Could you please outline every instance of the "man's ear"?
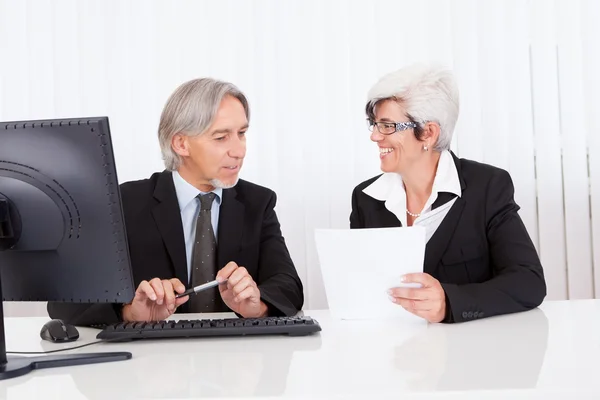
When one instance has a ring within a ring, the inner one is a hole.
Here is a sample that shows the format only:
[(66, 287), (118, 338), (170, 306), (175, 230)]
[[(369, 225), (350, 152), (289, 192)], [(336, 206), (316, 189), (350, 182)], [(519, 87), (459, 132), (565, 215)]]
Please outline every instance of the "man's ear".
[(178, 133), (173, 136), (171, 143), (171, 148), (180, 156), (189, 156), (189, 146), (188, 139), (189, 137), (180, 133)]
[(426, 141), (429, 147), (433, 147), (435, 143), (437, 143), (439, 136), (441, 132), (441, 126), (436, 122), (431, 121), (424, 124), (423, 131), (422, 140)]

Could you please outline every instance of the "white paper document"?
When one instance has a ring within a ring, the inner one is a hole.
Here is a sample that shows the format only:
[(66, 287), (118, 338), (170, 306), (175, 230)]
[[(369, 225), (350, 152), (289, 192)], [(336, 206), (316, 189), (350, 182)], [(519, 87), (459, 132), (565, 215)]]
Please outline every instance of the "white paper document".
[(401, 285), (401, 276), (407, 273), (422, 272), (425, 252), (425, 229), (421, 227), (403, 227), (401, 228), (354, 229), (316, 229), (315, 234), (316, 245), (330, 311), (333, 318), (341, 319), (400, 319), (412, 322), (427, 323), (422, 319), (405, 310), (401, 306), (390, 301), (387, 290)]

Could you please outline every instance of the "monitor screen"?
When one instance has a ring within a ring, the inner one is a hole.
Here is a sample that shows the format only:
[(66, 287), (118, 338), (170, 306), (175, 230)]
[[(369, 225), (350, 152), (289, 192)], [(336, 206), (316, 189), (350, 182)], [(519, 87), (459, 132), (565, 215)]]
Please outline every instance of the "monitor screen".
[(107, 117), (35, 121), (0, 122), (0, 278), (4, 301), (55, 301), (95, 303), (127, 303), (134, 297), (134, 288), (111, 139)]

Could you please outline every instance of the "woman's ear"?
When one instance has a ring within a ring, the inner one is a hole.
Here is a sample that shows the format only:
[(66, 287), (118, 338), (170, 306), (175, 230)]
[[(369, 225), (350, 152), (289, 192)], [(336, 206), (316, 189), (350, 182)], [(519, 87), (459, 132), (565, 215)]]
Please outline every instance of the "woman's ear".
[(189, 137), (182, 134), (178, 133), (173, 136), (171, 143), (172, 149), (180, 156), (189, 156), (188, 138)]
[(429, 147), (433, 147), (438, 140), (439, 136), (441, 132), (441, 126), (436, 122), (428, 121), (430, 122), (425, 123), (423, 127), (423, 134), (421, 139), (427, 142)]

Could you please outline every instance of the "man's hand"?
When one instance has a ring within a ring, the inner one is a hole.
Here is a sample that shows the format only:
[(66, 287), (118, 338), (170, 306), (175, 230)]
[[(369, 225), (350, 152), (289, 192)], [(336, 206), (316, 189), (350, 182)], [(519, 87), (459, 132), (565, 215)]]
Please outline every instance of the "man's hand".
[(397, 304), (401, 305), (404, 309), (433, 323), (441, 322), (445, 318), (446, 308), (445, 293), (439, 281), (428, 274), (424, 273), (415, 273), (405, 275), (402, 280), (403, 283), (417, 283), (421, 284), (421, 288), (396, 287), (389, 290), (390, 300)]
[(230, 309), (246, 318), (262, 317), (267, 316), (267, 305), (261, 301), (260, 292), (257, 285), (244, 267), (240, 267), (234, 262), (229, 262), (225, 267), (218, 272), (216, 279), (221, 282), (227, 279), (227, 285), (223, 284), (219, 285), (220, 294), (224, 302)]
[(176, 308), (185, 303), (189, 299), (189, 295), (178, 299), (175, 298), (175, 292), (179, 293), (183, 293), (185, 289), (184, 285), (176, 278), (160, 280), (159, 278), (155, 278), (149, 281), (145, 280), (141, 282), (137, 289), (132, 303), (124, 306), (122, 312), (123, 321), (147, 321), (145, 322), (164, 320), (175, 312)]

